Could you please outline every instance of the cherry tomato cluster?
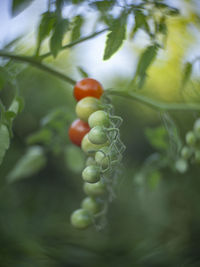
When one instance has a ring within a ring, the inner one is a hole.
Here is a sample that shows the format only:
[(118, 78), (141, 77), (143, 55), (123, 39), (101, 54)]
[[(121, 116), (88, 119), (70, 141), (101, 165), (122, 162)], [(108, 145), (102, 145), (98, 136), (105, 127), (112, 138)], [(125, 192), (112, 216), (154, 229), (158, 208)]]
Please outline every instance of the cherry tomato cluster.
[(176, 169), (181, 172), (186, 172), (189, 166), (189, 163), (200, 163), (200, 118), (198, 118), (195, 122), (192, 130), (191, 130), (186, 133), (185, 140), (186, 144), (183, 147), (181, 151), (181, 157), (176, 164)]
[[(77, 119), (72, 123), (69, 129), (69, 138), (75, 145), (80, 146), (83, 151), (87, 155), (86, 166), (82, 173), (83, 185), (83, 189), (87, 197), (82, 201), (80, 209), (74, 211), (71, 216), (71, 222), (74, 227), (81, 229), (83, 229), (94, 223), (97, 217), (104, 213), (107, 208), (107, 201), (111, 188), (110, 184), (112, 183), (108, 177), (109, 175), (114, 176), (113, 171), (113, 167), (121, 158), (121, 153), (124, 148), (119, 138), (119, 131), (118, 127), (122, 119), (111, 114), (112, 105), (104, 103), (102, 99), (100, 99), (104, 91), (102, 85), (96, 80), (90, 78), (86, 78), (76, 83), (74, 90), (74, 96), (77, 101), (76, 108)], [(105, 174), (109, 172), (108, 176)]]

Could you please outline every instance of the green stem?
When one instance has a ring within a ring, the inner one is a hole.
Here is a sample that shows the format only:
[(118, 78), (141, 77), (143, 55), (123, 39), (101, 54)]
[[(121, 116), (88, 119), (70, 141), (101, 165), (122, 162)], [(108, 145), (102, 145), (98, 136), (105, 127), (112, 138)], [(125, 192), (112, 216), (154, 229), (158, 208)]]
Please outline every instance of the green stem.
[(109, 89), (105, 91), (106, 96), (107, 95), (111, 95), (123, 97), (130, 99), (133, 99), (137, 101), (147, 105), (151, 107), (152, 108), (163, 111), (200, 111), (200, 105), (195, 103), (169, 103), (158, 101), (135, 92), (128, 92), (118, 91), (111, 89)]
[(37, 60), (36, 60), (32, 57), (17, 55), (2, 51), (1, 49), (0, 52), (0, 56), (3, 57), (12, 59), (19, 62), (25, 63), (29, 63), (29, 64), (42, 70), (54, 75), (55, 76), (71, 84), (71, 85), (75, 85), (76, 81), (64, 74), (44, 64)]
[[(69, 43), (63, 46), (61, 49), (62, 50), (72, 47), (78, 44), (93, 38), (104, 32), (109, 30), (109, 28), (105, 28), (105, 29), (99, 31), (84, 37), (77, 40)], [(51, 52), (48, 52), (44, 54), (39, 57), (41, 59), (43, 59), (52, 55)]]

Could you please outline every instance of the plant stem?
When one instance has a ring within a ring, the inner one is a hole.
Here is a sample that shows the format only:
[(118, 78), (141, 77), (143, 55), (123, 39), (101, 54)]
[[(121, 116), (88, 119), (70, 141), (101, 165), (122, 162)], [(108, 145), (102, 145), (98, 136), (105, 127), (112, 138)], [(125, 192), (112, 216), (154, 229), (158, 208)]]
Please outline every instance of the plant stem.
[(17, 55), (2, 51), (1, 49), (0, 51), (0, 56), (3, 57), (12, 59), (19, 62), (25, 63), (29, 63), (29, 64), (42, 70), (54, 75), (55, 76), (73, 85), (77, 82), (76, 81), (64, 74), (44, 64), (37, 60), (36, 60), (32, 57)]
[[(91, 39), (100, 34), (104, 32), (109, 30), (109, 28), (106, 28), (97, 32), (95, 32), (89, 35), (79, 39), (75, 41), (69, 43), (63, 46), (61, 49), (62, 50), (72, 47), (87, 40)], [(51, 52), (47, 52), (47, 53), (40, 55), (40, 57), (38, 58), (43, 59), (52, 55)]]
[(118, 91), (111, 89), (109, 89), (105, 91), (106, 96), (107, 95), (113, 95), (123, 97), (130, 99), (133, 99), (137, 101), (147, 105), (157, 110), (164, 111), (200, 111), (200, 105), (195, 103), (169, 103), (158, 101), (135, 92), (128, 92)]

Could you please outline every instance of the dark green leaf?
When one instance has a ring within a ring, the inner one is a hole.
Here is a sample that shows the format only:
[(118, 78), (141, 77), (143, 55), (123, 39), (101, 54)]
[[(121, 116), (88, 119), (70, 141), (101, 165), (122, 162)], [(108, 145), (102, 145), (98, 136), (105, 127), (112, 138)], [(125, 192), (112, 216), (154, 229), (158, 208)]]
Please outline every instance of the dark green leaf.
[(193, 67), (193, 65), (189, 62), (187, 62), (184, 67), (183, 72), (182, 85), (182, 87), (183, 89), (190, 78), (192, 73)]
[(10, 139), (9, 132), (7, 126), (1, 123), (0, 124), (0, 164), (2, 163), (4, 156), (6, 152), (9, 147), (10, 143)]
[(51, 143), (52, 139), (52, 131), (51, 131), (48, 129), (44, 128), (42, 129), (28, 137), (27, 140), (27, 144), (31, 145), (36, 144), (40, 144), (49, 145)]
[(158, 44), (153, 44), (155, 45), (148, 46), (145, 50), (141, 55), (138, 63), (135, 77), (139, 88), (141, 88), (145, 80), (146, 76), (147, 69), (149, 68), (149, 67), (153, 62), (156, 57), (158, 50)]
[(77, 68), (82, 77), (85, 78), (89, 77), (88, 73), (81, 67), (79, 65)]
[(43, 13), (42, 16), (39, 26), (38, 31), (38, 44), (37, 51), (39, 51), (40, 46), (43, 40), (47, 37), (48, 37), (55, 23), (56, 17), (55, 18), (55, 13), (47, 11), (48, 12)]
[(160, 126), (153, 129), (152, 128), (148, 128), (145, 130), (145, 134), (148, 139), (149, 143), (155, 148), (161, 150), (166, 150), (168, 147), (168, 135), (166, 129), (162, 126)]
[(52, 36), (50, 40), (50, 47), (51, 53), (52, 53), (55, 58), (60, 50), (61, 50), (62, 46), (62, 41), (64, 37), (64, 35), (69, 28), (69, 21), (66, 19), (60, 19), (56, 22)]
[(17, 15), (24, 10), (24, 9), (30, 5), (33, 0), (12, 0), (12, 16), (16, 16)]
[(112, 31), (107, 35), (106, 45), (103, 59), (106, 60), (110, 58), (121, 46), (125, 38), (126, 34), (126, 23), (127, 15), (124, 13), (122, 13), (120, 17), (114, 20), (114, 21), (110, 30)]
[(3, 88), (7, 82), (12, 82), (12, 78), (10, 74), (9, 73), (6, 68), (2, 67), (0, 67), (0, 90), (3, 89)]
[(149, 34), (150, 30), (149, 26), (147, 22), (147, 18), (143, 13), (142, 11), (138, 10), (134, 10), (135, 20), (135, 24), (131, 34), (131, 37), (133, 37), (135, 33), (136, 33), (138, 29), (143, 29), (147, 32), (148, 32)]
[(73, 25), (74, 23), (73, 28), (71, 34), (71, 41), (74, 41), (80, 38), (81, 34), (81, 28), (83, 24), (84, 20), (84, 18), (83, 17), (79, 15), (80, 16), (76, 16)]
[(115, 3), (115, 1), (113, 0), (109, 0), (107, 1), (93, 1), (90, 5), (94, 7), (100, 11), (101, 12), (105, 12), (111, 9)]
[(13, 182), (20, 179), (27, 178), (39, 172), (45, 166), (46, 162), (46, 158), (44, 154), (44, 152), (42, 148), (38, 146), (32, 146), (34, 147), (30, 147), (27, 151), (22, 157), (16, 164), (12, 171), (8, 174), (7, 179), (8, 182)]
[(83, 170), (85, 161), (85, 158), (83, 154), (78, 147), (76, 147), (72, 145), (71, 145), (67, 147), (65, 151), (65, 161), (68, 168), (72, 171), (78, 173)]

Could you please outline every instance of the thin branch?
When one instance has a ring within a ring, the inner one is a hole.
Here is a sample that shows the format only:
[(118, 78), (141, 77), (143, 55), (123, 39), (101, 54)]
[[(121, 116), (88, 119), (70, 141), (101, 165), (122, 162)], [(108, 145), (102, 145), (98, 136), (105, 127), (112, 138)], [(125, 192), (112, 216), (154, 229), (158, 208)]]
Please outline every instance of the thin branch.
[[(61, 49), (62, 50), (73, 47), (74, 46), (87, 40), (94, 38), (96, 36), (100, 35), (100, 34), (109, 30), (109, 28), (106, 28), (97, 32), (95, 32), (87, 36), (81, 38), (75, 41), (69, 43), (63, 46)], [(52, 55), (51, 52), (48, 52), (39, 56), (40, 59), (43, 59)]]
[(140, 94), (133, 92), (126, 92), (118, 91), (111, 89), (109, 89), (105, 91), (106, 96), (107, 95), (113, 95), (127, 98), (137, 100), (137, 101), (147, 105), (154, 109), (164, 111), (200, 111), (200, 105), (195, 103), (168, 103), (155, 100)]
[(12, 59), (16, 61), (24, 63), (28, 63), (32, 66), (36, 67), (42, 70), (54, 75), (55, 76), (73, 85), (77, 82), (68, 76), (44, 64), (37, 60), (36, 60), (32, 57), (17, 55), (13, 54), (0, 50), (0, 56), (3, 57)]

